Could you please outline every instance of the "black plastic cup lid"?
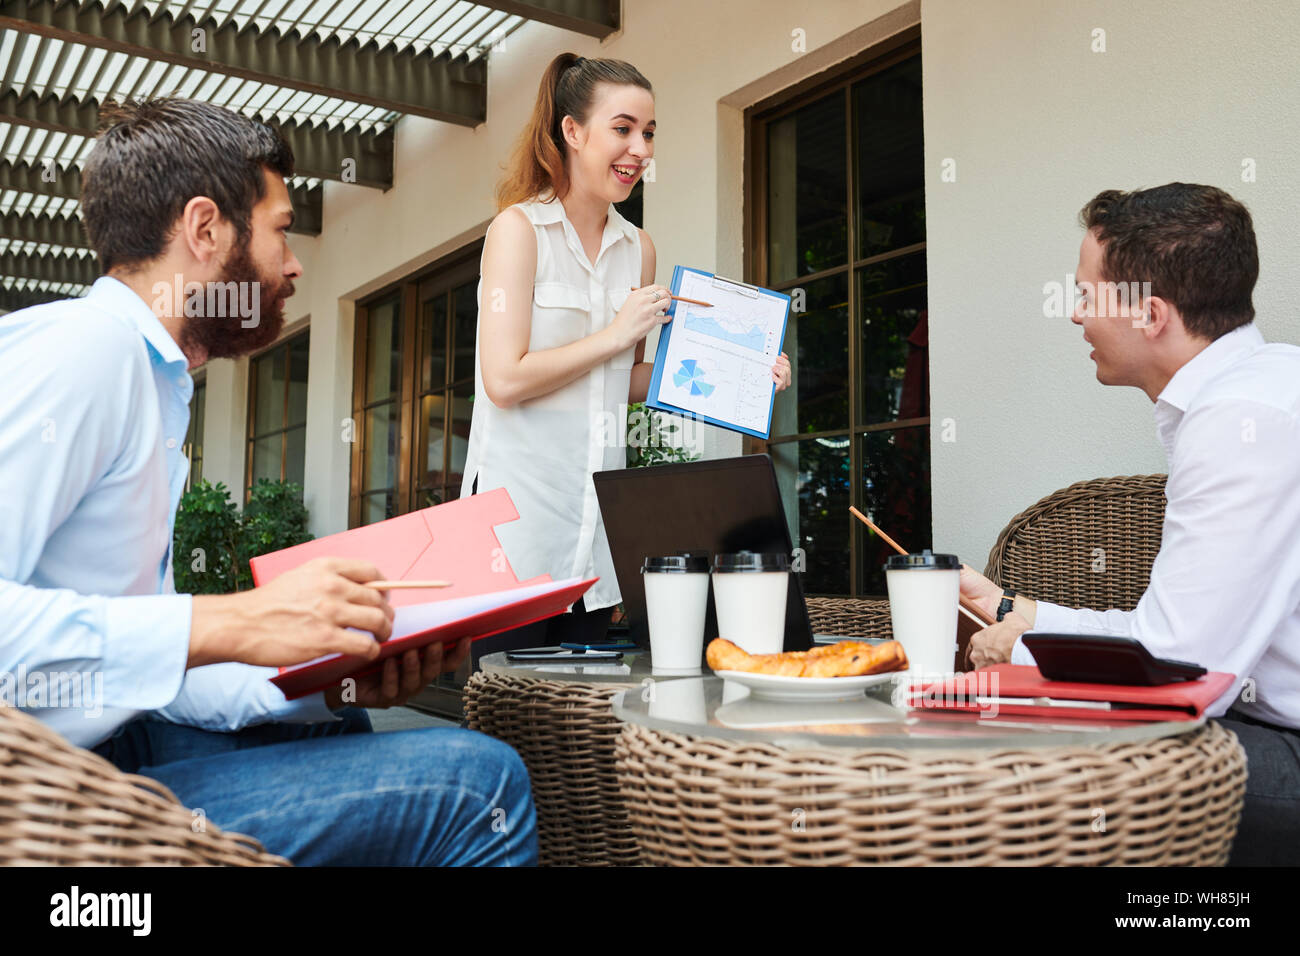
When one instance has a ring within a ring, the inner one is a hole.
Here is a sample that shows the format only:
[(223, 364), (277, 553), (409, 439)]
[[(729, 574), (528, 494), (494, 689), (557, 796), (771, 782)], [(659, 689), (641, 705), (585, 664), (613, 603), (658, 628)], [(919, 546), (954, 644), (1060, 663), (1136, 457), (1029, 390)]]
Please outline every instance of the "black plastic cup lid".
[(884, 570), (960, 570), (962, 564), (956, 555), (948, 554), (934, 554), (927, 549), (919, 553), (890, 556), (884, 565)]
[(772, 553), (761, 553), (749, 551), (741, 551), (734, 553), (718, 554), (714, 556), (713, 569), (714, 573), (747, 572), (789, 572), (791, 563), (789, 555), (780, 552)]
[(682, 554), (646, 557), (643, 562), (642, 573), (651, 572), (670, 572), (683, 573), (696, 572), (707, 573), (709, 569), (709, 560), (705, 554)]

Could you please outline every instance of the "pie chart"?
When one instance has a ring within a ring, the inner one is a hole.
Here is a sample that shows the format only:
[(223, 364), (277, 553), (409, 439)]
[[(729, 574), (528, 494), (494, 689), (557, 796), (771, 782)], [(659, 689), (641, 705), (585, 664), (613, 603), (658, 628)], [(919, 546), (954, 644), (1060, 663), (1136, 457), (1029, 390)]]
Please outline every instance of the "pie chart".
[(674, 372), (674, 384), (678, 387), (689, 387), (689, 395), (708, 397), (716, 386), (705, 381), (705, 371), (698, 365), (697, 360), (683, 360), (678, 371)]

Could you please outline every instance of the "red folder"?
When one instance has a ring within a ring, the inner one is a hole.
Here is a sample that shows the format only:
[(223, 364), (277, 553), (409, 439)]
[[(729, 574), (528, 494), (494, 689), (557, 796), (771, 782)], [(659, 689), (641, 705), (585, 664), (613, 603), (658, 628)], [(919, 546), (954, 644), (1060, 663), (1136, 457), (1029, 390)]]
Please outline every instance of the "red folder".
[[(521, 582), (516, 578), (496, 536), (495, 525), (518, 519), (518, 513), (504, 487), (456, 500), (250, 559), (254, 584), (259, 586), (314, 558), (330, 556), (367, 560), (376, 566), (387, 580), (448, 580), (452, 587), (389, 591), (389, 601), (395, 608), (494, 593), (552, 581), (546, 574)], [(291, 700), (333, 686), (345, 677), (357, 677), (377, 671), (386, 658), (438, 641), (455, 642), (466, 636), (476, 640), (565, 612), (598, 578), (591, 578), (539, 595), (524, 598), (423, 631), (386, 641), (377, 659), (369, 661), (353, 656), (333, 655), (293, 668), (283, 668), (272, 680)]]
[[(990, 711), (994, 705), (990, 698), (997, 698), (996, 708), (999, 714), (1045, 716), (1087, 720), (1162, 721), (1199, 719), (1208, 707), (1234, 684), (1235, 675), (1213, 671), (1196, 680), (1153, 686), (1137, 686), (1053, 681), (1044, 679), (1036, 666), (998, 664), (962, 674), (941, 681), (912, 685), (910, 704), (916, 710), (934, 709), (968, 711)], [(1067, 705), (1071, 701), (1105, 702), (1113, 705), (1109, 710)], [(1007, 698), (1042, 699), (1031, 703), (1006, 703)], [(1049, 704), (1047, 700), (1067, 703)]]

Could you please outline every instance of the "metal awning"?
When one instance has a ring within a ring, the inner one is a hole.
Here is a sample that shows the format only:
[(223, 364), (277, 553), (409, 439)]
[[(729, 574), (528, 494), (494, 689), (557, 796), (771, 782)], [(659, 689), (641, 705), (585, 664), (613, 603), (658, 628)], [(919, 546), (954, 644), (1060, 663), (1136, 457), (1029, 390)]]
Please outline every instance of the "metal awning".
[(294, 231), (314, 235), (321, 231), (323, 180), (381, 189), (392, 187), (395, 125), (407, 113), (472, 127), (485, 122), (489, 55), (528, 19), (602, 38), (619, 28), (619, 0), (579, 0), (386, 2), (382, 0), (129, 0), (0, 0), (0, 310), (83, 292), (97, 273), (78, 215), (81, 169), (93, 143), (101, 103), (176, 94), (222, 105), (276, 126), (294, 149), (298, 175), (289, 183), (297, 214)]

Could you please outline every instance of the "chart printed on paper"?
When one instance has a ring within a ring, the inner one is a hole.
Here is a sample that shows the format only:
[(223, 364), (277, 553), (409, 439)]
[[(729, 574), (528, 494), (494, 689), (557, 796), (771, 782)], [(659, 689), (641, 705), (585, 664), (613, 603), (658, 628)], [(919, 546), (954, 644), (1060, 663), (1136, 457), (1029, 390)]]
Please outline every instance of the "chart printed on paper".
[(711, 418), (761, 432), (768, 430), (773, 384), (771, 370), (779, 355), (787, 302), (720, 278), (685, 270), (677, 295), (711, 303), (711, 308), (680, 301), (675, 304), (673, 327), (664, 362), (658, 397), (660, 401)]

